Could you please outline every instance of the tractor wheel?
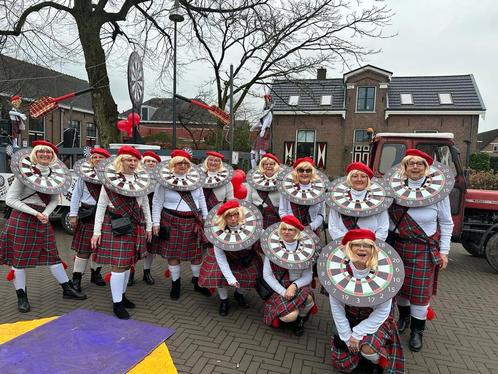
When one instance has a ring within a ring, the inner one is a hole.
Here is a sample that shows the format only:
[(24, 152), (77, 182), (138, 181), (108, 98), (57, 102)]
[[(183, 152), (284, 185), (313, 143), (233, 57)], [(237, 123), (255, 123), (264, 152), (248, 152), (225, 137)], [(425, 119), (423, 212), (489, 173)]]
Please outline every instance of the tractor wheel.
[(496, 233), (487, 241), (485, 252), (486, 258), (491, 267), (497, 272), (498, 272), (498, 233)]
[(475, 257), (483, 257), (484, 255), (484, 249), (479, 246), (476, 242), (469, 239), (463, 239), (462, 238), (461, 243), (465, 250), (470, 254)]
[(61, 217), (61, 224), (64, 231), (69, 234), (72, 235), (74, 234), (74, 230), (70, 224), (69, 209), (68, 209), (64, 211)]

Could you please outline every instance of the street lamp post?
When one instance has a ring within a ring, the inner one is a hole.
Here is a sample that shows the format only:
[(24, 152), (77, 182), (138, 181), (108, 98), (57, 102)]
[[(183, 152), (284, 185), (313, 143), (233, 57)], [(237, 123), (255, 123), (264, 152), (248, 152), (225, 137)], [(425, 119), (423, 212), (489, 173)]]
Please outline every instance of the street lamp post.
[(173, 118), (173, 122), (172, 146), (175, 150), (177, 145), (176, 125), (176, 121), (177, 117), (176, 112), (176, 79), (177, 49), (177, 24), (184, 21), (184, 17), (181, 13), (181, 10), (179, 5), (178, 0), (175, 0), (174, 5), (170, 12), (169, 19), (174, 22), (174, 32), (173, 55), (173, 106), (172, 110)]

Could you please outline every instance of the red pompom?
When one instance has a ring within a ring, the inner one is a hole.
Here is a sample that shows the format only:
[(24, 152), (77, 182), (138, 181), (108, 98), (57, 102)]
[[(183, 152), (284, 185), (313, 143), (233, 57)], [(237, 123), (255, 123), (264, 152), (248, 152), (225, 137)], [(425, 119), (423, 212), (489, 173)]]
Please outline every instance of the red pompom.
[(234, 188), (235, 187), (239, 186), (245, 181), (246, 175), (244, 171), (240, 169), (236, 169), (238, 170), (234, 170), (231, 182)]
[(166, 269), (164, 272), (164, 276), (165, 278), (169, 278), (170, 277), (170, 273), (169, 269)]
[(434, 320), (436, 318), (436, 314), (434, 310), (429, 306), (427, 312), (427, 320)]
[(314, 277), (311, 283), (311, 288), (315, 289), (316, 287), (316, 280)]
[(68, 267), (67, 263), (65, 263), (62, 259), (61, 262), (63, 266), (64, 269), (66, 270)]
[(13, 280), (15, 277), (15, 272), (12, 268), (6, 275), (6, 280), (9, 281), (13, 281)]
[(236, 197), (237, 199), (244, 200), (247, 196), (247, 192), (248, 194), (247, 188), (243, 185), (242, 184), (238, 186), (234, 186), (234, 197)]
[(130, 273), (134, 273), (135, 271), (135, 269), (133, 265), (130, 267)]
[(378, 364), (380, 367), (385, 368), (388, 366), (388, 362), (386, 357), (382, 356), (381, 356), (379, 360)]
[(275, 328), (279, 328), (280, 322), (279, 318), (278, 317), (274, 319), (273, 319), (272, 323), (272, 327)]
[(316, 304), (310, 309), (309, 313), (313, 315), (318, 313), (318, 308)]
[(109, 273), (106, 273), (104, 277), (104, 280), (107, 282), (105, 283), (109, 283), (112, 275), (109, 271)]

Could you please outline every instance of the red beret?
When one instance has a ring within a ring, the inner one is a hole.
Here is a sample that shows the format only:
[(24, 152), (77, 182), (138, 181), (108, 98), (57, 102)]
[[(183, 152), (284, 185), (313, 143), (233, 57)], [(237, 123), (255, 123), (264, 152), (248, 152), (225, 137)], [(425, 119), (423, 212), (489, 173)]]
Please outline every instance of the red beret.
[(150, 157), (154, 159), (158, 162), (159, 162), (160, 164), (161, 160), (160, 156), (155, 153), (155, 152), (148, 150), (149, 151), (145, 151), (143, 154), (144, 157)]
[(268, 153), (264, 154), (261, 158), (263, 159), (264, 158), (269, 158), (273, 160), (278, 164), (280, 164), (280, 160), (274, 155), (270, 153)]
[(433, 164), (433, 158), (426, 153), (421, 151), (417, 149), (407, 149), (405, 153), (405, 157), (408, 156), (416, 156), (422, 158), (426, 160), (429, 166)]
[(39, 146), (45, 146), (50, 148), (56, 153), (54, 154), (58, 154), (58, 148), (53, 144), (45, 140), (36, 140), (32, 142), (32, 147)]
[(372, 178), (374, 175), (373, 171), (366, 165), (363, 163), (359, 162), (355, 162), (350, 164), (346, 167), (346, 174), (349, 174), (352, 170), (356, 170), (361, 171), (366, 174), (367, 174), (369, 178)]
[(12, 101), (21, 100), (21, 96), (17, 95), (15, 95), (11, 97), (10, 99), (11, 103)]
[(341, 242), (344, 246), (345, 245), (349, 242), (354, 240), (369, 239), (373, 241), (377, 240), (376, 239), (376, 236), (374, 232), (370, 230), (366, 229), (352, 229), (354, 230), (349, 230), (344, 236)]
[(107, 158), (109, 158), (111, 155), (107, 150), (99, 147), (95, 147), (89, 152), (92, 154), (99, 154)]
[(304, 226), (303, 225), (299, 220), (298, 218), (293, 215), (287, 215), (283, 217), (282, 216), (281, 221), (296, 228), (301, 231), (304, 230)]
[(211, 156), (219, 158), (222, 160), (224, 160), (224, 155), (218, 152), (214, 151), (208, 151), (206, 152), (207, 156)]
[(304, 162), (308, 162), (313, 166), (315, 166), (315, 164), (312, 158), (308, 157), (302, 157), (304, 158), (299, 158), (294, 162), (293, 166), (294, 170), (299, 164)]
[(225, 212), (230, 209), (241, 207), (238, 201), (234, 199), (232, 200), (230, 200), (225, 203), (221, 205), (217, 212), (217, 215), (220, 216)]
[(178, 157), (184, 157), (188, 159), (189, 160), (191, 160), (192, 156), (187, 151), (176, 149), (177, 150), (173, 150), (170, 154), (171, 158)]
[(118, 156), (121, 155), (130, 155), (140, 160), (142, 157), (141, 153), (138, 150), (131, 146), (125, 145), (123, 146), (121, 146), (118, 151)]

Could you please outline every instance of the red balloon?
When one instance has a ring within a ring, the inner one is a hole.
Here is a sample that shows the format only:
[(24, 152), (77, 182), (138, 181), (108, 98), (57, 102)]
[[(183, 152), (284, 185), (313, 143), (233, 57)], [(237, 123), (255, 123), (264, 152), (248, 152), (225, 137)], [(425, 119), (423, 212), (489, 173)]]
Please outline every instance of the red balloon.
[(128, 120), (119, 120), (117, 124), (117, 128), (122, 132), (126, 132), (128, 136), (132, 136), (132, 127), (131, 122), (130, 124)]
[(245, 181), (246, 175), (244, 171), (240, 169), (236, 169), (238, 170), (234, 170), (231, 182), (234, 187), (236, 187), (240, 185)]
[(135, 125), (133, 126), (138, 126), (141, 120), (141, 119), (138, 113), (133, 112), (128, 115), (128, 121), (129, 123)]
[(242, 184), (235, 188), (234, 191), (234, 197), (241, 200), (246, 198), (248, 192), (246, 187)]

